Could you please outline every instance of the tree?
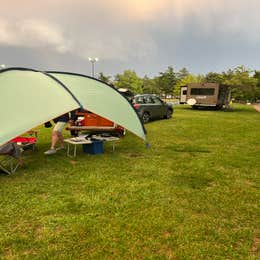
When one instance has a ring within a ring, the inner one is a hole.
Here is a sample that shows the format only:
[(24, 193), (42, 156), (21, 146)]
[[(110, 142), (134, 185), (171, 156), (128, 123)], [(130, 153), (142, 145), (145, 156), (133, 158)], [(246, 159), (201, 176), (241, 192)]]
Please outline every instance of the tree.
[(126, 88), (135, 93), (143, 93), (143, 82), (141, 78), (139, 78), (135, 72), (131, 70), (126, 70), (122, 73), (124, 74), (117, 74), (115, 77), (115, 86), (118, 88)]
[(143, 81), (142, 87), (143, 93), (159, 94), (160, 91), (159, 90), (157, 87), (156, 81), (154, 79), (150, 79), (148, 76), (144, 76)]
[(256, 80), (255, 97), (255, 101), (260, 100), (260, 71), (255, 71), (254, 74), (254, 76), (253, 76)]
[(204, 79), (205, 78), (201, 75), (198, 75), (190, 74), (188, 75), (182, 79), (177, 82), (174, 89), (174, 94), (175, 96), (179, 96), (180, 94), (180, 88), (183, 86), (185, 86), (190, 83), (201, 83)]
[(257, 85), (255, 86), (260, 88), (260, 71), (254, 71), (254, 76), (253, 77), (257, 80), (256, 84)]
[(248, 100), (252, 101), (255, 99), (255, 95), (257, 80), (256, 78), (250, 76), (251, 71), (247, 69), (243, 66), (239, 66), (232, 70), (230, 69), (226, 72), (223, 73), (224, 81), (223, 79), (223, 84), (227, 85), (227, 86), (231, 87), (232, 91), (232, 97), (239, 100)]
[(185, 78), (190, 74), (188, 70), (184, 67), (185, 68), (183, 68), (176, 73), (176, 76), (177, 80), (181, 80)]
[(224, 80), (224, 76), (221, 74), (213, 72), (208, 72), (210, 73), (206, 74), (205, 78), (205, 82), (210, 83), (217, 83), (222, 84)]
[(166, 95), (172, 95), (174, 90), (174, 87), (177, 81), (176, 75), (172, 67), (168, 67), (168, 69), (164, 72), (160, 72), (160, 76), (156, 79), (156, 83), (161, 95), (163, 94)]
[(98, 76), (98, 79), (109, 84), (111, 83), (110, 78), (111, 80), (111, 76), (105, 76), (103, 72), (100, 72)]

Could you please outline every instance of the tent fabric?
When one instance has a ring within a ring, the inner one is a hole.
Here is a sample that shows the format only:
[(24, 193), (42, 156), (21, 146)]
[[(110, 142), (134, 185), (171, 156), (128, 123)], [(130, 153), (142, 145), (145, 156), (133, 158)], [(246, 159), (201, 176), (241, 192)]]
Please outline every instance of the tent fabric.
[(83, 107), (87, 110), (97, 114), (118, 124), (124, 127), (138, 136), (145, 140), (146, 139), (145, 130), (141, 121), (138, 115), (130, 102), (118, 91), (113, 87), (101, 81), (82, 75), (73, 73), (55, 72), (47, 72), (56, 78), (60, 81), (64, 83), (69, 90), (78, 98)]
[(12, 69), (0, 70), (0, 108), (0, 120), (1, 124), (0, 133), (0, 146), (13, 138), (41, 124), (69, 111), (71, 111), (80, 107), (79, 103), (74, 99), (68, 91), (66, 91), (62, 85), (47, 74), (29, 69), (11, 68)]
[(0, 145), (1, 145), (32, 128), (44, 123), (58, 116), (81, 107), (106, 118), (121, 125), (141, 138), (146, 140), (145, 130), (136, 112), (130, 103), (114, 88), (98, 80), (82, 75), (69, 73), (53, 72), (47, 73), (30, 69), (22, 68), (9, 68), (0, 71), (0, 120), (1, 124), (0, 133)]

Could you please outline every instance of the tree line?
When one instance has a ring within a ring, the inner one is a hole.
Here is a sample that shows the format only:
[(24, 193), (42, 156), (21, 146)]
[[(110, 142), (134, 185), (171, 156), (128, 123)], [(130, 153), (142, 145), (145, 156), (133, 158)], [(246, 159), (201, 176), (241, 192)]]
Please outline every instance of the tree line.
[(239, 66), (233, 69), (230, 69), (221, 73), (210, 72), (205, 75), (199, 74), (198, 75), (190, 73), (185, 67), (175, 72), (173, 67), (169, 66), (164, 72), (160, 72), (159, 75), (152, 78), (145, 76), (143, 78), (138, 76), (134, 70), (126, 70), (121, 74), (117, 74), (113, 79), (101, 72), (98, 77), (101, 80), (118, 88), (126, 88), (136, 94), (149, 93), (156, 94), (163, 97), (172, 96), (178, 97), (180, 94), (180, 88), (190, 83), (217, 83), (231, 87), (232, 98), (238, 101), (247, 101), (254, 102), (260, 99), (260, 71), (253, 71), (242, 66)]

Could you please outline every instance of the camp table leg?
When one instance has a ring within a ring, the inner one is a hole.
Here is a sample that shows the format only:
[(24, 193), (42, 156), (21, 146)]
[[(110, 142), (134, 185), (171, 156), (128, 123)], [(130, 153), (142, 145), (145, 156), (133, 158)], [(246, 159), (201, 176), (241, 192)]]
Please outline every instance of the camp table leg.
[(115, 141), (112, 141), (113, 153), (115, 150)]
[(76, 157), (77, 145), (75, 143), (74, 148), (74, 157)]
[(70, 155), (70, 146), (71, 144), (69, 143), (68, 142), (67, 149), (67, 156), (70, 157), (76, 157), (77, 151), (77, 144), (72, 144), (74, 146), (73, 153), (73, 155)]
[(70, 156), (69, 151), (70, 153), (70, 144), (68, 142), (67, 149), (67, 156)]

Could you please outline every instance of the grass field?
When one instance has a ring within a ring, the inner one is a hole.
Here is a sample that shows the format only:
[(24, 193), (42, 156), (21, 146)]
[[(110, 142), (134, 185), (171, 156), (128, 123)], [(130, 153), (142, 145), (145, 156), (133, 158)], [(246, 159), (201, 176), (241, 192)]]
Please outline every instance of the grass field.
[(75, 160), (66, 157), (65, 152), (60, 152), (52, 156), (46, 156), (42, 153), (49, 148), (51, 129), (39, 128), (39, 139), (36, 152), (25, 154), (25, 165), (10, 177), (0, 173), (0, 259), (36, 258), (43, 259), (195, 259), (259, 259), (260, 241), (259, 181), (260, 165), (260, 114), (248, 106), (237, 105), (232, 112), (192, 110), (185, 106), (176, 107), (174, 117), (168, 120), (155, 121), (146, 125), (151, 148), (147, 150), (142, 141), (130, 133), (116, 145), (114, 154), (110, 143), (105, 144), (105, 152), (101, 155), (88, 155), (80, 152)]

